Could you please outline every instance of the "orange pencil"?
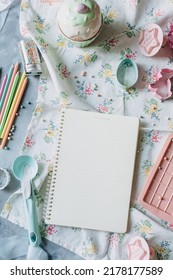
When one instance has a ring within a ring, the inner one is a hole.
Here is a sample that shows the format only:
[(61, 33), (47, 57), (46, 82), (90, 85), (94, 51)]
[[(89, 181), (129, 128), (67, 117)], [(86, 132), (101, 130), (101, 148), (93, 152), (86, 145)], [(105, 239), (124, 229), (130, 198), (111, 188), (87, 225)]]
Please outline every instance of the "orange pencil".
[(13, 112), (10, 117), (8, 124), (5, 131), (4, 136), (1, 142), (0, 147), (2, 149), (3, 149), (7, 141), (7, 140), (9, 133), (10, 130), (15, 118), (16, 114), (17, 111), (20, 104), (20, 102), (22, 98), (24, 91), (26, 87), (27, 81), (27, 77), (26, 77), (23, 82), (22, 86), (18, 95), (18, 98), (14, 107)]
[(18, 70), (18, 63), (16, 63), (13, 71), (9, 86), (8, 87), (8, 88), (5, 98), (2, 108), (0, 115), (0, 122), (1, 122), (6, 106), (10, 92), (11, 92), (11, 90), (15, 76)]

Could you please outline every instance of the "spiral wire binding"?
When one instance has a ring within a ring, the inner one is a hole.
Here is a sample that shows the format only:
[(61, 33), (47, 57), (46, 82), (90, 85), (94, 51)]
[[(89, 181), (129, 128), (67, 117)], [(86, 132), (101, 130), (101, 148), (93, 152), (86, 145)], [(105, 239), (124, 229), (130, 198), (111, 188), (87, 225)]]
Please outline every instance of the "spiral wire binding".
[(60, 119), (59, 132), (59, 134), (57, 144), (55, 157), (53, 165), (53, 170), (49, 172), (47, 184), (45, 196), (45, 202), (43, 210), (43, 219), (49, 221), (51, 217), (52, 206), (53, 204), (54, 195), (56, 179), (57, 174), (58, 170), (58, 165), (60, 149), (61, 143), (63, 126), (64, 122), (65, 111), (62, 111)]

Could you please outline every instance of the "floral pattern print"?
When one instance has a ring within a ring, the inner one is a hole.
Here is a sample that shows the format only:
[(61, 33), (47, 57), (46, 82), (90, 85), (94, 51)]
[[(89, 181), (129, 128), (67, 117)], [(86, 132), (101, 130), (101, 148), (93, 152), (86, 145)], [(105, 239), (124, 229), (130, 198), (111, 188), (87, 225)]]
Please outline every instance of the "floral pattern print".
[(173, 130), (173, 119), (168, 118), (168, 128), (169, 130)]
[(162, 108), (159, 108), (159, 103), (158, 101), (154, 99), (149, 99), (151, 100), (148, 100), (144, 107), (144, 110), (145, 114), (146, 114), (150, 115), (151, 119), (153, 119), (160, 120), (159, 116), (161, 111), (162, 111)]
[(146, 75), (144, 76), (143, 76), (142, 80), (147, 84), (144, 86), (148, 87), (148, 85), (153, 83), (157, 81), (158, 80), (160, 71), (157, 66), (152, 66), (147, 70), (145, 71)]
[(136, 56), (137, 52), (135, 51), (133, 51), (129, 48), (124, 48), (126, 49), (122, 49), (120, 52), (120, 56), (121, 54), (120, 59), (122, 60), (126, 58), (133, 59), (131, 60), (136, 60)]
[(120, 244), (122, 243), (125, 236), (124, 234), (110, 234), (108, 237), (108, 243), (112, 249), (116, 249), (119, 245)]
[(98, 109), (99, 112), (102, 113), (112, 113), (114, 109), (112, 104), (112, 100), (108, 99), (105, 99), (104, 98), (103, 103), (99, 104)]
[(85, 52), (81, 53), (83, 54), (78, 55), (78, 57), (75, 61), (76, 65), (77, 63), (84, 64), (86, 66), (91, 63), (97, 62), (95, 61), (98, 59), (98, 55), (97, 55), (96, 51), (92, 53), (91, 53), (88, 51)]
[(40, 221), (39, 230), (40, 228), (40, 233), (43, 238), (46, 238), (47, 237), (47, 233), (46, 229), (47, 225), (45, 223), (43, 219)]
[(124, 34), (129, 38), (136, 36), (136, 33), (139, 33), (139, 29), (135, 27), (137, 26), (133, 25), (133, 26), (129, 23), (127, 23), (127, 30), (123, 31)]
[(134, 98), (138, 97), (138, 92), (136, 88), (134, 87), (130, 87), (132, 88), (129, 88), (125, 90), (120, 91), (120, 94), (117, 96), (123, 96), (126, 102), (127, 101), (131, 99), (136, 99)]
[(29, 3), (27, 2), (23, 2), (25, 1), (22, 2), (20, 7), (21, 11), (25, 11), (24, 10), (29, 8)]
[(142, 167), (143, 173), (145, 176), (149, 176), (151, 170), (153, 165), (151, 161), (149, 160), (144, 160)]
[(141, 0), (127, 0), (124, 2), (127, 2), (129, 6), (129, 8), (134, 8), (132, 9), (136, 8), (137, 8), (137, 7), (141, 2)]
[(146, 20), (150, 22), (156, 22), (160, 19), (159, 18), (163, 16), (165, 12), (162, 10), (157, 8), (153, 8), (149, 10), (146, 12)]
[(48, 91), (47, 84), (47, 79), (43, 78), (40, 78), (38, 89), (38, 91), (42, 96), (43, 98), (46, 94), (47, 89)]
[(102, 65), (102, 69), (100, 71), (99, 69), (98, 76), (103, 79), (104, 79), (105, 83), (109, 83), (113, 85), (114, 85), (114, 79), (115, 75), (113, 71), (112, 66), (108, 63), (104, 64), (106, 65)]
[(44, 39), (44, 38), (40, 36), (36, 36), (35, 38), (39, 45), (40, 45), (40, 49), (42, 52), (43, 53), (47, 53), (48, 49), (48, 44)]
[(87, 100), (89, 96), (92, 96), (97, 90), (97, 85), (89, 83), (88, 83), (85, 81), (81, 81), (81, 83), (78, 79), (77, 81), (77, 91), (76, 89), (75, 94), (79, 96), (81, 98), (85, 100)]
[(36, 207), (38, 207), (42, 204), (44, 203), (44, 198), (40, 195), (39, 195), (37, 191), (35, 191), (36, 197), (35, 195), (36, 201), (35, 199), (36, 203)]
[[(41, 235), (46, 238), (78, 254), (85, 259), (116, 259), (120, 249), (124, 247), (127, 239), (135, 234), (144, 237), (148, 243), (152, 243), (158, 259), (173, 259), (173, 246), (172, 235), (173, 225), (161, 220), (159, 223), (149, 217), (148, 213), (138, 202), (138, 197), (146, 179), (149, 175), (155, 160), (167, 136), (173, 129), (173, 113), (171, 100), (161, 101), (154, 97), (153, 93), (149, 91), (148, 85), (155, 82), (162, 68), (172, 67), (173, 61), (168, 42), (155, 57), (143, 57), (138, 47), (138, 37), (141, 28), (150, 22), (155, 22), (163, 28), (164, 35), (168, 36), (172, 22), (172, 0), (145, 1), (139, 0), (125, 0), (121, 1), (105, 0), (96, 0), (100, 6), (103, 18), (103, 26), (97, 39), (90, 45), (84, 48), (78, 48), (59, 31), (55, 23), (61, 0), (22, 0), (20, 11), (20, 28), (22, 35), (35, 41), (43, 58), (43, 73), (40, 77), (38, 88), (38, 99), (27, 134), (25, 138), (21, 154), (27, 154), (32, 156), (38, 161), (51, 166), (57, 138), (59, 134), (58, 123), (61, 111), (68, 107), (84, 110), (95, 110), (101, 113), (140, 117), (141, 124), (139, 144), (137, 150), (137, 165), (135, 171), (135, 179), (131, 201), (129, 231), (123, 234), (94, 231), (87, 229), (71, 228), (45, 224), (43, 218), (39, 220)], [(119, 85), (116, 76), (116, 69), (123, 58), (129, 58), (136, 62), (139, 70), (139, 78), (135, 86), (126, 90)], [(24, 228), (25, 222), (23, 214), (23, 201), (20, 192), (13, 194), (6, 203), (1, 215)], [(42, 217), (43, 202), (46, 185), (46, 180), (36, 195), (36, 201), (38, 216)]]
[(69, 48), (73, 48), (74, 47), (72, 43), (65, 38), (65, 37), (60, 34), (56, 42), (56, 46), (61, 49)]
[(21, 150), (25, 151), (26, 148), (32, 148), (34, 146), (35, 142), (33, 139), (34, 137), (34, 135), (29, 135), (31, 136), (27, 135), (25, 142), (23, 146), (23, 149)]
[(119, 17), (119, 13), (117, 12), (115, 11), (117, 10), (113, 10), (111, 6), (106, 5), (104, 9), (102, 11), (103, 16), (103, 20), (104, 24), (108, 25), (114, 22), (115, 19)]
[(52, 120), (48, 123), (48, 127), (43, 128), (44, 135), (43, 139), (44, 139), (46, 143), (53, 143), (54, 141), (54, 139), (57, 134), (58, 129), (57, 127)]
[(37, 154), (36, 153), (34, 157), (36, 161), (37, 160), (39, 162), (45, 162), (46, 163), (51, 161), (47, 158), (47, 157), (46, 153), (42, 152), (41, 152)]
[(47, 225), (46, 228), (46, 233), (50, 235), (57, 234), (58, 232), (58, 231), (55, 225)]
[(161, 136), (159, 131), (149, 130), (151, 131), (148, 131), (144, 132), (144, 134), (141, 140), (141, 143), (147, 146), (153, 147), (156, 143), (159, 143), (162, 138), (162, 136)]
[(154, 235), (151, 222), (148, 220), (144, 220), (143, 222), (143, 220), (139, 223), (138, 223), (134, 226), (134, 230), (138, 233), (145, 239), (147, 240), (147, 239), (153, 235)]
[(70, 74), (70, 72), (68, 70), (66, 65), (63, 65), (63, 63), (59, 63), (56, 67), (56, 70), (59, 75), (61, 79), (69, 78)]
[(154, 249), (156, 253), (157, 259), (160, 260), (164, 260), (169, 259), (170, 251), (171, 253), (171, 248), (170, 246), (171, 242), (169, 241), (165, 241), (167, 240), (163, 241), (160, 244), (160, 245), (155, 246)]
[(33, 21), (35, 24), (35, 29), (39, 32), (37, 33), (44, 34), (49, 31), (51, 27), (50, 24), (49, 24), (44, 21), (46, 20), (37, 15), (35, 20)]
[(110, 52), (110, 51), (112, 47), (116, 47), (119, 41), (120, 40), (116, 39), (116, 37), (113, 37), (109, 38), (100, 43), (99, 46), (103, 48), (103, 50), (108, 51), (106, 52)]
[(95, 243), (94, 245), (93, 238), (91, 238), (87, 236), (85, 241), (83, 243), (82, 256), (86, 258), (87, 256), (91, 256), (90, 257), (97, 254), (97, 247)]

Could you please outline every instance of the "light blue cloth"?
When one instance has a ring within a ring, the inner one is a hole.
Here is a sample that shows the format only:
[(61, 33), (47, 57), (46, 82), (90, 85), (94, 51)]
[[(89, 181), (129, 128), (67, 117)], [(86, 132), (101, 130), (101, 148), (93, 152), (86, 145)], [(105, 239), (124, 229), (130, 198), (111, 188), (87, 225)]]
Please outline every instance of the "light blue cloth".
[(23, 236), (12, 236), (14, 237), (0, 238), (0, 249), (1, 247), (0, 254), (0, 260), (13, 260), (18, 259), (37, 260), (46, 260), (48, 259), (48, 255), (46, 251), (41, 248), (40, 246), (36, 247), (34, 247), (30, 245), (28, 245), (28, 238)]
[(0, 12), (0, 33), (1, 31), (2, 30), (8, 15), (9, 11), (9, 9), (7, 10), (3, 10), (5, 11)]
[(11, 237), (3, 238), (0, 238), (0, 249), (1, 247), (0, 254), (0, 260), (6, 260), (21, 259), (25, 258), (26, 254), (27, 256), (28, 246), (28, 241), (27, 237), (15, 236)]

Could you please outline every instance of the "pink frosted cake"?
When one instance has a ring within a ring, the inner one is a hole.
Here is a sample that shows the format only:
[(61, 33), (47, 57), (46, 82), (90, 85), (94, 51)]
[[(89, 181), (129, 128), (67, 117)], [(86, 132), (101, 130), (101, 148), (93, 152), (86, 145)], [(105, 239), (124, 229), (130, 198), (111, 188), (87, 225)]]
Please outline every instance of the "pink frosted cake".
[(60, 30), (65, 37), (74, 43), (77, 47), (84, 47), (90, 44), (98, 35), (101, 29), (102, 25), (102, 17), (100, 8), (98, 4), (93, 0), (64, 0), (59, 10), (57, 18), (57, 24)]

